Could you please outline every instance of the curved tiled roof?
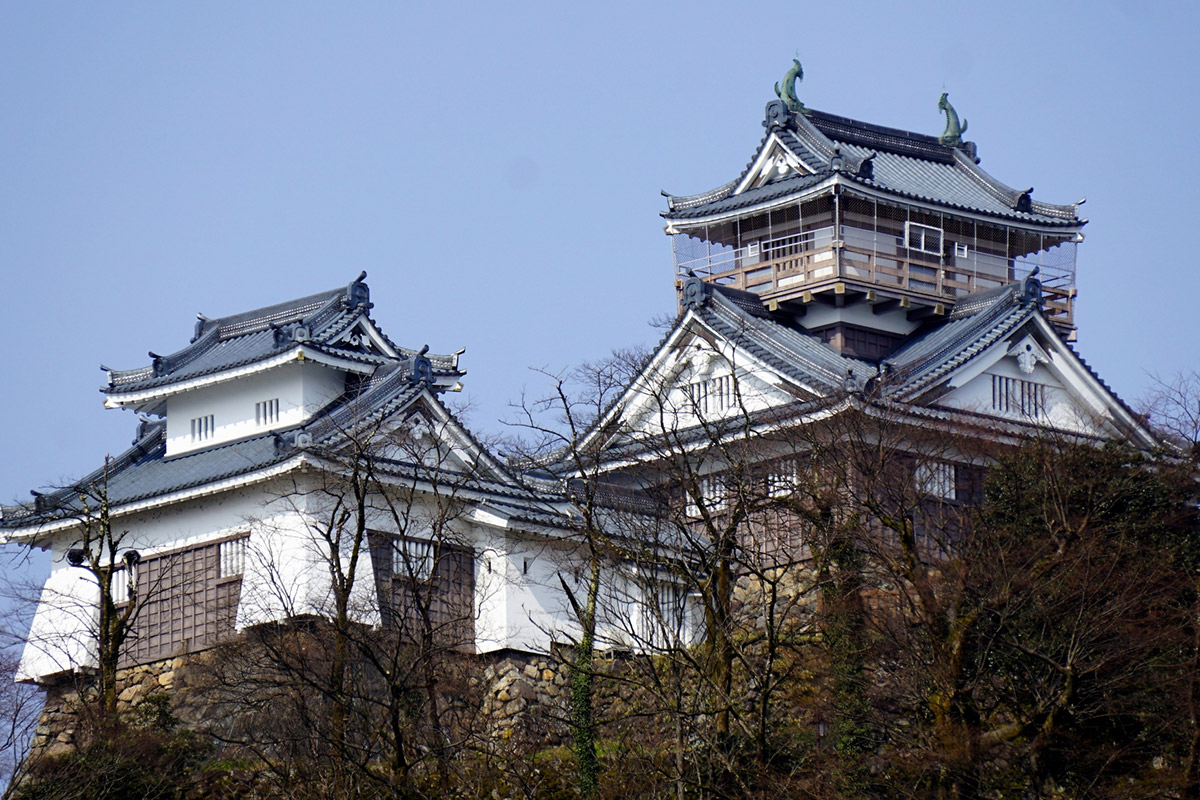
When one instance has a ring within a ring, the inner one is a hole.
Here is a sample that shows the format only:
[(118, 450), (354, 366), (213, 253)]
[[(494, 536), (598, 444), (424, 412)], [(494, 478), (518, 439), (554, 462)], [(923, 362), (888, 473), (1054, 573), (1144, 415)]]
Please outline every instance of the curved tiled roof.
[[(711, 289), (708, 302), (696, 309), (696, 316), (736, 346), (740, 347), (795, 383), (809, 388), (819, 394), (834, 393), (844, 390), (848, 375), (860, 385), (877, 374), (875, 367), (864, 361), (841, 354), (819, 337), (777, 320), (765, 311), (756, 295), (707, 284)], [(746, 302), (747, 297), (760, 307), (756, 310)]]
[[(977, 166), (972, 144), (954, 148), (941, 143), (936, 137), (875, 125), (811, 109), (802, 114), (792, 114), (785, 124), (771, 124), (755, 154), (737, 179), (709, 192), (687, 197), (668, 196), (668, 211), (662, 215), (669, 220), (685, 221), (718, 215), (799, 192), (814, 185), (810, 176), (791, 177), (735, 194), (736, 187), (744, 180), (773, 134), (812, 172), (827, 178), (833, 153), (840, 152), (846, 164), (838, 179), (902, 198), (968, 213), (987, 215), (1039, 226), (1082, 226), (1075, 205), (1055, 205), (1032, 199), (1029, 210), (1017, 210), (1022, 192), (997, 180)], [(872, 179), (855, 175), (863, 160), (874, 154)]]
[[(381, 423), (414, 407), (417, 402), (436, 403), (425, 381), (413, 381), (409, 371), (396, 362), (380, 369), (354, 393), (348, 393), (306, 423), (167, 457), (164, 420), (145, 425), (137, 441), (125, 452), (71, 486), (42, 495), (37, 503), (4, 508), (0, 528), (18, 529), (79, 516), (84, 502), (94, 503), (102, 495), (115, 508), (202, 487), (271, 469), (310, 449), (316, 456), (337, 450), (342, 443), (351, 441), (357, 431), (377, 429)], [(538, 525), (566, 525), (568, 521), (555, 513), (548, 500), (514, 482), (467, 474), (456, 477), (450, 471), (443, 477), (447, 484), (487, 499), (496, 510)], [(373, 460), (381, 474), (417, 479), (429, 468), (381, 457)], [(303, 433), (311, 434), (311, 446), (296, 438)]]
[[(250, 365), (302, 347), (308, 347), (331, 356), (376, 366), (389, 360), (381, 355), (335, 347), (337, 339), (361, 320), (369, 318), (369, 291), (361, 279), (347, 287), (217, 319), (201, 318), (196, 327), (196, 334), (187, 346), (173, 354), (157, 357), (151, 365), (131, 370), (111, 370), (105, 392), (119, 394), (169, 386), (184, 381)], [(459, 374), (456, 355), (428, 355), (434, 371), (441, 374)], [(403, 357), (410, 358), (419, 351), (397, 348)], [(293, 327), (307, 329), (303, 334), (292, 334)]]

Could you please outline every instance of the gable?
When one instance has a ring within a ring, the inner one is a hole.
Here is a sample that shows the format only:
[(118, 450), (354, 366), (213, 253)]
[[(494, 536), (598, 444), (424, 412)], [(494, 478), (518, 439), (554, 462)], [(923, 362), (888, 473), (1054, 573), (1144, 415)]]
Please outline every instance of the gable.
[(681, 337), (674, 347), (648, 367), (627, 397), (621, 427), (624, 436), (634, 440), (640, 435), (650, 436), (678, 432), (701, 426), (738, 426), (749, 416), (797, 399), (796, 389), (785, 387), (785, 381), (780, 375), (742, 349), (726, 341), (692, 331)]
[(331, 339), (329, 343), (334, 346), (356, 352), (398, 358), (399, 355), (383, 335), (366, 316), (362, 316), (352, 325)]
[(757, 188), (787, 177), (811, 175), (814, 171), (806, 166), (803, 161), (773, 133), (762, 146), (747, 172), (732, 194), (737, 195), (750, 189)]
[(950, 375), (943, 393), (933, 404), (1098, 438), (1131, 437), (1139, 446), (1153, 445), (1153, 439), (1120, 402), (1049, 329), (1043, 319), (1037, 317), (1038, 326), (1026, 326), (1013, 336), (997, 342), (969, 363)]

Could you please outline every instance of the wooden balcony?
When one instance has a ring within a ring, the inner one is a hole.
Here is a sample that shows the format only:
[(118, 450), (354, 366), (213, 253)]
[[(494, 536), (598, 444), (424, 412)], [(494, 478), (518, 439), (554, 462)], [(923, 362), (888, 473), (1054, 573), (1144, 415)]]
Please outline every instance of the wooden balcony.
[[(808, 301), (824, 291), (875, 292), (879, 298), (907, 298), (922, 305), (950, 306), (965, 295), (1021, 281), (1037, 263), (1034, 259), (1011, 259), (950, 244), (954, 255), (947, 256), (902, 247), (902, 238), (844, 226), (836, 239), (833, 226), (735, 248), (726, 247), (708, 257), (677, 265), (681, 278), (690, 272), (707, 281), (757, 293), (770, 302)], [(1073, 329), (1073, 271), (1055, 274), (1043, 267), (1038, 277), (1043, 281), (1044, 310), (1049, 320), (1069, 331)]]

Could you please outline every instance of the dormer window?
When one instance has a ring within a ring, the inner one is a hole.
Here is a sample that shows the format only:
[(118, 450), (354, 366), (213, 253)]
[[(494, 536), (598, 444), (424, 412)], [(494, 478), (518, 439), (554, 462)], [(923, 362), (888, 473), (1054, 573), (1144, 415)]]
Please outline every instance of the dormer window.
[(196, 443), (206, 441), (212, 438), (215, 432), (214, 415), (209, 415), (198, 417), (191, 419), (191, 442)]
[(909, 250), (932, 254), (941, 256), (943, 250), (943, 229), (911, 222), (905, 222), (905, 245)]
[(275, 398), (255, 403), (255, 417), (256, 425), (261, 426), (274, 424), (278, 422), (279, 418), (279, 398)]

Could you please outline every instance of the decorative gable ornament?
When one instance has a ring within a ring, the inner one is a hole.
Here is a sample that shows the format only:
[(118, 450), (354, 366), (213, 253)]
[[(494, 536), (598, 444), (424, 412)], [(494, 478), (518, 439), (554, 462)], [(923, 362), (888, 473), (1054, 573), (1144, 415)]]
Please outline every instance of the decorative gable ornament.
[(804, 111), (804, 106), (797, 96), (796, 87), (803, 79), (803, 70), (798, 58), (794, 58), (792, 65), (785, 74), (782, 83), (775, 83), (775, 93), (786, 106), (787, 111), (794, 113)]
[(698, 345), (688, 358), (687, 362), (691, 380), (695, 381), (707, 379), (713, 371), (715, 364), (721, 357), (714, 351)]
[(1032, 336), (1026, 336), (1018, 343), (1007, 351), (1007, 355), (1015, 358), (1020, 371), (1025, 374), (1032, 374), (1038, 364), (1042, 363), (1046, 364), (1050, 363), (1050, 358), (1044, 349), (1036, 342)]
[(1042, 308), (1044, 304), (1044, 299), (1042, 293), (1042, 282), (1036, 278), (1040, 270), (1040, 267), (1035, 267), (1022, 282), (1020, 294), (1018, 299), (1020, 304), (1023, 306), (1033, 305), (1038, 308)]
[(410, 371), (409, 376), (410, 382), (414, 384), (423, 382), (428, 384), (432, 384), (434, 380), (434, 376), (431, 361), (426, 355), (430, 347), (426, 344), (422, 348), (410, 361)]

